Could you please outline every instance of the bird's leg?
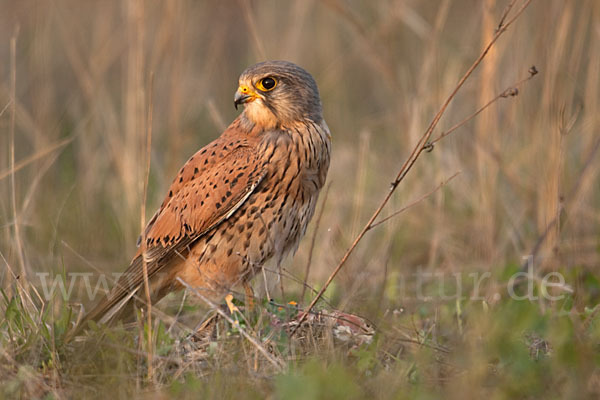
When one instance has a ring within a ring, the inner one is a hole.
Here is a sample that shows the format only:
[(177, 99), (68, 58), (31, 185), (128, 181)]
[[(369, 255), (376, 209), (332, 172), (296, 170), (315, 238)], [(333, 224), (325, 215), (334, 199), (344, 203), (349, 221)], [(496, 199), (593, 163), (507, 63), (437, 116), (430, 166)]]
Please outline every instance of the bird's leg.
[(245, 303), (247, 310), (252, 311), (254, 310), (255, 304), (254, 296), (254, 292), (251, 285), (247, 282), (243, 282), (243, 285), (245, 293)]

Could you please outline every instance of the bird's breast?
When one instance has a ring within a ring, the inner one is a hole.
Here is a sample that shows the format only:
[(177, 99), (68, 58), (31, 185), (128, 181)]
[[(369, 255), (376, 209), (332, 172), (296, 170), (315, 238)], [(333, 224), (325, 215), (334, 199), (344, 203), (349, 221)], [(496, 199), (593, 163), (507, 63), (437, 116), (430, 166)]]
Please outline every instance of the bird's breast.
[(264, 159), (268, 172), (266, 178), (261, 184), (262, 190), (268, 192), (268, 204), (275, 205), (275, 213), (267, 216), (273, 218), (270, 236), (275, 239), (274, 253), (277, 258), (281, 258), (288, 252), (295, 251), (313, 215), (319, 193), (325, 182), (330, 162), (330, 136), (326, 123), (318, 124), (311, 122), (298, 124), (269, 134), (264, 143)]
[(311, 123), (280, 131), (269, 132), (265, 134), (258, 148), (263, 178), (244, 203), (225, 221), (195, 244), (190, 262), (195, 266), (189, 271), (201, 271), (195, 281), (198, 286), (209, 285), (209, 280), (216, 282), (213, 286), (226, 287), (239, 283), (240, 279), (248, 279), (258, 272), (267, 260), (274, 259), (277, 264), (288, 254), (295, 251), (314, 213), (319, 193), (324, 184), (329, 166), (330, 146), (328, 129), (319, 125)]

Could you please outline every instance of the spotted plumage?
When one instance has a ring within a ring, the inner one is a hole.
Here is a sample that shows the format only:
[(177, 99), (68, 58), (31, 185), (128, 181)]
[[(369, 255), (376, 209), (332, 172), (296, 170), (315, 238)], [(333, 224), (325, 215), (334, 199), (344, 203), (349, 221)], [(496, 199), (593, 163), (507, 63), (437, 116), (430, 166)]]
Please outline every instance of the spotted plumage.
[(153, 303), (171, 291), (182, 288), (177, 277), (217, 300), (239, 283), (247, 283), (266, 261), (274, 257), (278, 263), (287, 253), (294, 252), (313, 215), (319, 193), (325, 182), (330, 160), (330, 132), (323, 118), (318, 89), (312, 76), (301, 68), (289, 62), (275, 61), (257, 64), (244, 71), (239, 78), (239, 87), (234, 99), (235, 106), (244, 104), (245, 109), (218, 138), (194, 154), (179, 171), (160, 207), (148, 223), (138, 242), (138, 250), (127, 270), (111, 292), (83, 319), (106, 322), (119, 314), (138, 297), (143, 297), (143, 259), (147, 266)]

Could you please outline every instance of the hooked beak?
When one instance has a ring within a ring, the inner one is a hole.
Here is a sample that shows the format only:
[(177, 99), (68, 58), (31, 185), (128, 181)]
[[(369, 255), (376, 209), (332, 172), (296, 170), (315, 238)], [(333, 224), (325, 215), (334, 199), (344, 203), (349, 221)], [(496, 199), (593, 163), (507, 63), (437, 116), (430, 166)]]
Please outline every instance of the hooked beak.
[(251, 90), (248, 86), (240, 85), (237, 90), (234, 97), (234, 105), (237, 111), (238, 105), (250, 102), (256, 99), (257, 96), (255, 92)]

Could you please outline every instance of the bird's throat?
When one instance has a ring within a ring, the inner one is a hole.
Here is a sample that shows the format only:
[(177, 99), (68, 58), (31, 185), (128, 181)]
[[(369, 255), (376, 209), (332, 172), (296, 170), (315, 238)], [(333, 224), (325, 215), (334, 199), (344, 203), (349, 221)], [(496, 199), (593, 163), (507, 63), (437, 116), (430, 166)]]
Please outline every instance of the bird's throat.
[(244, 112), (245, 117), (258, 128), (264, 130), (268, 130), (276, 128), (280, 123), (280, 122), (276, 115), (261, 101), (257, 100), (250, 103), (246, 104)]

